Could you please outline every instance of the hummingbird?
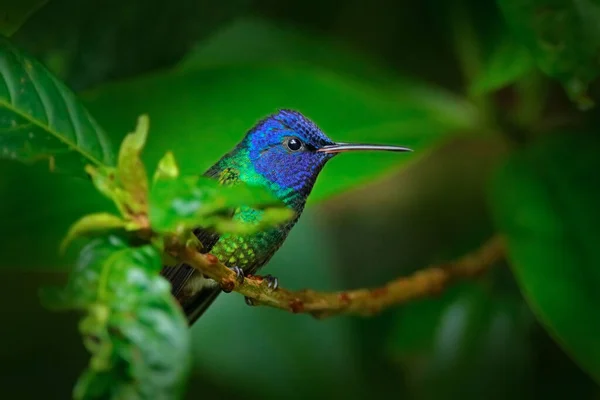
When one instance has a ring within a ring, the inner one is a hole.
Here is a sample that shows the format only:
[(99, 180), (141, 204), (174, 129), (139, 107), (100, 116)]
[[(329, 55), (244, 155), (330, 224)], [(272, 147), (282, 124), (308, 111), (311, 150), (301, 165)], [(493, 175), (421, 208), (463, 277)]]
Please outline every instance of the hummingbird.
[[(296, 110), (283, 109), (257, 122), (236, 146), (205, 172), (204, 176), (218, 180), (222, 185), (234, 185), (240, 182), (266, 188), (295, 213), (292, 219), (278, 226), (249, 235), (221, 234), (198, 226), (193, 232), (202, 244), (202, 253), (210, 253), (235, 272), (238, 278), (243, 281), (244, 276), (254, 274), (269, 261), (282, 245), (301, 215), (318, 176), (327, 162), (340, 153), (369, 150), (405, 152), (413, 150), (406, 147), (383, 145), (335, 143), (313, 122)], [(173, 266), (163, 266), (160, 274), (171, 283), (171, 292), (183, 309), (190, 326), (200, 317), (221, 292), (220, 285), (185, 263)], [(232, 211), (232, 219), (251, 223), (261, 218), (261, 210), (243, 207)], [(268, 274), (266, 279), (270, 288), (277, 289), (278, 279)]]

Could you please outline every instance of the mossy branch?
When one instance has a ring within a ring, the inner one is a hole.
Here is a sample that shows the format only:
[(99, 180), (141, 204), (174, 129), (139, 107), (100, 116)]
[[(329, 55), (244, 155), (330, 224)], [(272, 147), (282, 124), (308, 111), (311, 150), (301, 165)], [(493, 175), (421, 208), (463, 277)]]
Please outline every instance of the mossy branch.
[(341, 314), (373, 315), (390, 306), (406, 303), (412, 300), (433, 296), (441, 292), (449, 285), (458, 280), (476, 277), (502, 259), (505, 254), (504, 242), (500, 236), (495, 236), (474, 252), (449, 263), (430, 266), (407, 277), (401, 277), (377, 288), (332, 292), (321, 292), (310, 290), (291, 291), (281, 288), (274, 290), (268, 287), (267, 281), (262, 276), (247, 276), (241, 284), (236, 278), (236, 274), (224, 265), (213, 255), (200, 253), (195, 248), (179, 244), (174, 241), (167, 243), (166, 250), (172, 255), (185, 262), (219, 283), (225, 292), (235, 291), (253, 300), (254, 305), (263, 305), (277, 308), (295, 313), (308, 313), (320, 318)]

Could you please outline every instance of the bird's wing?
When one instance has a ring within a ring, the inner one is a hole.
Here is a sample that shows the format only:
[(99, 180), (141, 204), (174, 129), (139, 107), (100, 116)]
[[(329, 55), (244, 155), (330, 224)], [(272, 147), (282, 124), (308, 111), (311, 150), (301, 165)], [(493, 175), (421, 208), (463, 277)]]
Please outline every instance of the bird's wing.
[[(194, 268), (184, 263), (173, 266), (162, 266), (161, 275), (171, 283), (171, 291), (173, 296), (177, 297), (188, 281), (191, 277), (195, 270)], [(193, 232), (202, 245), (202, 253), (209, 253), (219, 239), (220, 235), (212, 231), (200, 228), (196, 228)]]

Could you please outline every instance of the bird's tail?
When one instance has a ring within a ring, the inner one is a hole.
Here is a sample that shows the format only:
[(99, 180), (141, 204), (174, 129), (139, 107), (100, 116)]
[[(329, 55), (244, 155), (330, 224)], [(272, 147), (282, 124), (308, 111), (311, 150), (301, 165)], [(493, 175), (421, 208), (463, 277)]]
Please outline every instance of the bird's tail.
[(177, 266), (164, 266), (160, 274), (171, 283), (172, 288), (171, 292), (180, 304), (188, 320), (190, 326), (196, 321), (213, 302), (221, 291), (220, 285), (205, 285), (191, 295), (184, 289), (194, 277), (198, 277), (199, 272), (194, 270), (194, 268), (186, 264), (181, 264)]
[(212, 303), (222, 291), (218, 286), (214, 288), (210, 287), (206, 287), (200, 290), (189, 303), (185, 305), (184, 310), (186, 316), (188, 320), (188, 324), (191, 326), (205, 311)]

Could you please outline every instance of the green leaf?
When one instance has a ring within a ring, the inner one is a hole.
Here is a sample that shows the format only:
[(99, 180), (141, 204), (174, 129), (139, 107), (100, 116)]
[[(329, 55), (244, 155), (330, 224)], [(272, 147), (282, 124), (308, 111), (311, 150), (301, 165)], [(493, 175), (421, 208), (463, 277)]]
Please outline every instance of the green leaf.
[(513, 83), (535, 68), (534, 61), (527, 48), (517, 42), (510, 35), (504, 35), (503, 40), (496, 45), (491, 55), (484, 63), (478, 75), (471, 84), (470, 90), (472, 94), (477, 95), (495, 91)]
[(118, 160), (117, 170), (120, 188), (127, 194), (128, 199), (127, 204), (131, 212), (136, 213), (147, 213), (148, 191), (148, 180), (145, 167), (140, 157), (143, 148), (146, 142), (149, 126), (149, 120), (147, 115), (143, 115), (138, 118), (138, 124), (135, 131), (126, 136), (121, 145)]
[(233, 23), (208, 40), (200, 44), (176, 70), (101, 87), (85, 95), (86, 103), (103, 124), (112, 132), (123, 132), (127, 121), (142, 113), (147, 113), (152, 116), (153, 136), (145, 151), (146, 159), (153, 165), (168, 149), (176, 155), (183, 176), (202, 173), (240, 141), (248, 130), (259, 120), (281, 108), (297, 109), (317, 123), (332, 139), (347, 142), (378, 142), (408, 146), (417, 150), (412, 154), (346, 154), (329, 163), (321, 174), (309, 201), (319, 200), (372, 180), (419, 156), (453, 132), (478, 131), (482, 118), (473, 105), (441, 88), (403, 77), (322, 37), (285, 29), (262, 20), (244, 18)]
[(497, 225), (507, 238), (509, 256), (514, 272), (527, 299), (540, 320), (557, 340), (588, 373), (600, 383), (600, 319), (597, 312), (600, 307), (600, 254), (597, 247), (600, 242), (600, 190), (597, 173), (600, 169), (600, 141), (597, 135), (567, 134), (552, 137), (541, 143), (512, 156), (500, 170), (494, 181), (490, 197)]
[(216, 232), (225, 233), (240, 235), (250, 235), (264, 230), (268, 228), (280, 225), (292, 219), (295, 215), (293, 210), (286, 208), (269, 208), (256, 212), (258, 220), (250, 223), (241, 219), (222, 217), (217, 215), (200, 220), (200, 226), (207, 227), (212, 227)]
[(8, 0), (3, 0), (0, 12), (0, 34), (9, 37), (15, 33), (25, 22), (31, 15), (45, 4), (46, 4), (48, 0), (18, 0), (14, 1)]
[(109, 142), (103, 131), (72, 93), (38, 62), (20, 51), (5, 38), (0, 38), (0, 157), (27, 162), (32, 162), (43, 159), (49, 160), (51, 170), (83, 175), (83, 169), (86, 164), (103, 165), (113, 163), (113, 156)]
[[(293, 216), (293, 212), (284, 208), (282, 203), (269, 191), (261, 187), (252, 186), (241, 183), (226, 186), (222, 185), (216, 180), (199, 176), (193, 176), (174, 179), (160, 179), (153, 185), (150, 195), (150, 210), (149, 215), (152, 228), (158, 232), (181, 232), (198, 226), (215, 227), (222, 232), (239, 233), (252, 232), (265, 226), (270, 226), (284, 222)], [(227, 217), (227, 212), (243, 207), (254, 208), (264, 208), (269, 206), (280, 207), (273, 210), (258, 211), (257, 219), (258, 223), (246, 224), (242, 221), (231, 221), (231, 217)]]
[(159, 162), (157, 168), (153, 177), (153, 183), (155, 183), (159, 180), (164, 179), (176, 179), (179, 175), (179, 168), (172, 152), (167, 152), (163, 158)]
[(100, 232), (116, 228), (122, 228), (126, 226), (126, 221), (119, 217), (108, 213), (97, 213), (84, 216), (71, 226), (65, 238), (62, 242), (60, 247), (61, 249), (61, 253), (64, 253), (69, 244), (78, 237)]
[[(312, 119), (334, 140), (348, 142), (370, 142), (403, 145), (416, 150), (411, 155), (374, 153), (341, 155), (324, 168), (309, 201), (325, 198), (371, 180), (421, 155), (449, 134), (460, 129), (468, 129), (469, 111), (445, 93), (398, 82), (398, 90), (389, 91), (390, 87), (375, 87), (364, 81), (340, 75), (334, 71), (306, 66), (227, 66), (146, 77), (107, 87), (89, 94), (86, 103), (111, 132), (123, 131), (127, 121), (144, 112), (152, 116), (153, 132), (157, 132), (144, 152), (149, 165), (157, 163), (167, 149), (177, 156), (182, 175), (192, 175), (204, 172), (225, 153), (231, 150), (257, 121), (280, 108), (291, 108), (299, 110)], [(441, 110), (439, 103), (445, 104)]]
[(571, 98), (577, 102), (582, 109), (588, 108), (594, 104), (586, 95), (587, 85), (598, 76), (600, 69), (598, 54), (600, 50), (600, 4), (595, 0), (581, 0), (576, 2), (569, 0), (498, 0), (499, 5), (510, 27), (516, 36), (530, 51), (540, 69), (548, 75), (562, 82)]
[(138, 118), (138, 125), (135, 131), (129, 134), (123, 139), (120, 148), (117, 167), (104, 167), (96, 168), (90, 165), (86, 166), (85, 170), (91, 178), (97, 190), (105, 196), (113, 201), (130, 229), (141, 228), (147, 228), (148, 200), (148, 181), (145, 166), (140, 157), (148, 135), (149, 121), (147, 115), (143, 115)]
[(81, 377), (73, 394), (77, 399), (122, 398), (151, 399), (169, 399), (180, 398), (189, 367), (189, 350), (190, 342), (188, 325), (177, 303), (171, 295), (169, 283), (158, 275), (162, 266), (158, 252), (151, 246), (132, 248), (115, 236), (92, 240), (83, 250), (67, 286), (61, 291), (46, 292), (44, 297), (47, 304), (56, 309), (82, 309), (86, 311), (86, 315), (79, 325), (87, 349), (92, 355), (88, 369)]

